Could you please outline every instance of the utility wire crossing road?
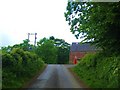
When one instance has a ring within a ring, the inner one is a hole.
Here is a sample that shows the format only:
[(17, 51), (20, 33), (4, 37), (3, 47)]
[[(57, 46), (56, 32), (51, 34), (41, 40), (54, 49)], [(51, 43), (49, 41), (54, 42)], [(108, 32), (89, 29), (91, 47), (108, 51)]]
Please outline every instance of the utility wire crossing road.
[(30, 88), (30, 90), (37, 88), (39, 89), (40, 88), (82, 88), (80, 85), (73, 76), (68, 70), (68, 69), (66, 68), (71, 67), (75, 65), (65, 65), (53, 64), (49, 64), (44, 71), (36, 80), (29, 88)]

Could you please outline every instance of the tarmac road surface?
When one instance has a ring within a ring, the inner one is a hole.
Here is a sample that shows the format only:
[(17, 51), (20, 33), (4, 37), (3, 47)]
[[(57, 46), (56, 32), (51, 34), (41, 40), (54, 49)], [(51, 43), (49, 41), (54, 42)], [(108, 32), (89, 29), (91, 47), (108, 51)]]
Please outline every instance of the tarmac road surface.
[(77, 82), (73, 75), (69, 72), (67, 68), (75, 66), (73, 65), (64, 65), (60, 64), (62, 65), (58, 64), (48, 64), (45, 70), (44, 71), (36, 80), (30, 87), (31, 88), (27, 89), (27, 90), (31, 89), (29, 90), (43, 88), (82, 88), (78, 82), (78, 80)]

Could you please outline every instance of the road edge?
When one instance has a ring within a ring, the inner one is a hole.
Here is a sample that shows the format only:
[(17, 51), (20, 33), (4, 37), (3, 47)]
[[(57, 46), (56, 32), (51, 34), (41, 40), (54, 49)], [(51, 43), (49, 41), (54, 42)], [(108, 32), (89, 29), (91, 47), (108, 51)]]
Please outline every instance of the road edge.
[(80, 81), (80, 77), (71, 69), (74, 67), (69, 67), (71, 68), (67, 68), (76, 80), (77, 82), (78, 80), (78, 82), (83, 88), (83, 89), (87, 90), (91, 90), (89, 86), (85, 85), (85, 84), (81, 79)]
[(47, 66), (47, 64), (45, 64), (40, 71), (36, 73), (34, 77), (33, 77), (27, 82), (23, 85), (24, 86), (19, 89), (21, 90), (25, 90), (25, 88), (29, 88), (35, 81), (39, 75), (41, 75), (46, 68)]

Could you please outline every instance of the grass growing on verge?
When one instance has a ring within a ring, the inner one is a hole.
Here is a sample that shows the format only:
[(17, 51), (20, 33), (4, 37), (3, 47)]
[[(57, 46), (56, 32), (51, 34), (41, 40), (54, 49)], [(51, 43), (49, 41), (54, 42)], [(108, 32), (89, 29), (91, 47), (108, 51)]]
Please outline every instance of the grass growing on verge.
[(105, 56), (104, 53), (98, 53), (94, 54), (89, 54), (84, 57), (79, 63), (77, 66), (72, 69), (80, 78), (83, 81), (90, 87), (93, 88), (118, 88), (119, 86), (119, 81), (118, 83), (119, 79), (118, 81), (119, 77), (118, 72), (119, 67), (118, 69), (119, 66), (117, 65), (120, 65), (119, 60), (120, 62), (120, 56)]

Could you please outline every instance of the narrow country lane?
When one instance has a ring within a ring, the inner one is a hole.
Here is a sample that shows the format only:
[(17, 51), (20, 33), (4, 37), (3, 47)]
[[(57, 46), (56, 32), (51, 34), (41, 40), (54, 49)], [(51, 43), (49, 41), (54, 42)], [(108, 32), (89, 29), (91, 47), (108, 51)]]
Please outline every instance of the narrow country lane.
[(36, 80), (29, 88), (31, 89), (29, 90), (37, 88), (39, 89), (40, 88), (82, 88), (80, 85), (73, 76), (68, 70), (68, 69), (66, 68), (71, 67), (75, 65), (65, 65), (53, 64), (49, 64), (44, 71)]

